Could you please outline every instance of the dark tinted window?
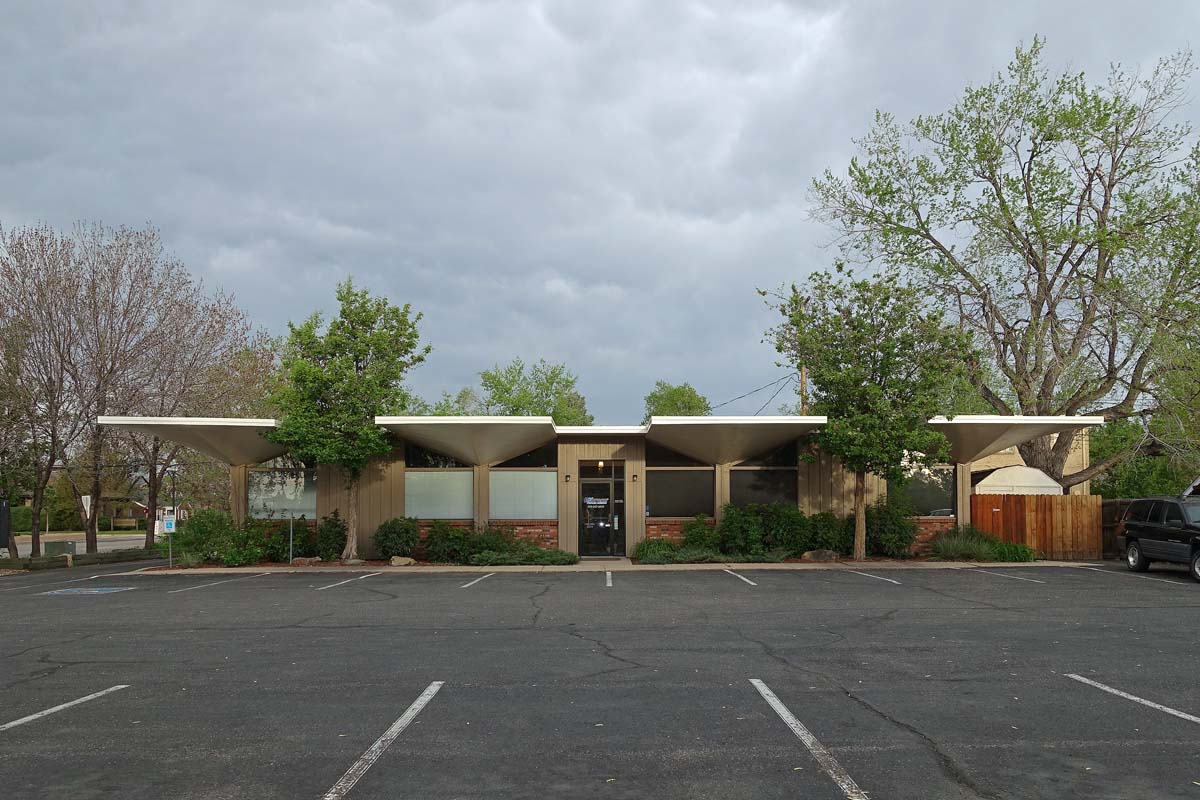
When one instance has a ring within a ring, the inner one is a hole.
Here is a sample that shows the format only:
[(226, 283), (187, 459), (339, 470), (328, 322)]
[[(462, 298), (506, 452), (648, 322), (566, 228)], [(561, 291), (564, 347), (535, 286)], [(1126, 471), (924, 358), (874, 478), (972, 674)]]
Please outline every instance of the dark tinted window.
[(772, 451), (739, 463), (746, 466), (769, 466), (794, 467), (798, 465), (798, 442), (794, 440)]
[(543, 446), (496, 465), (496, 468), (518, 468), (557, 467), (558, 443), (553, 441)]
[(1185, 503), (1183, 507), (1184, 511), (1188, 518), (1193, 524), (1200, 523), (1200, 503)]
[(1126, 518), (1127, 521), (1141, 522), (1146, 521), (1148, 512), (1151, 505), (1151, 501), (1141, 500), (1132, 503), (1129, 508)]
[(921, 516), (934, 515), (936, 511), (938, 516), (952, 515), (955, 501), (955, 472), (951, 469), (934, 469), (916, 472), (902, 483), (888, 481), (888, 497), (906, 497), (914, 515)]
[(579, 479), (594, 478), (607, 478), (624, 479), (624, 461), (606, 459), (602, 461), (580, 461), (579, 466)]
[(460, 468), (469, 466), (447, 455), (424, 448), (412, 442), (407, 442), (405, 448), (405, 463), (407, 468)]
[(699, 514), (714, 515), (714, 474), (712, 470), (650, 470), (646, 472), (647, 515), (651, 517), (691, 517)]
[(798, 495), (797, 474), (796, 470), (767, 469), (763, 470), (735, 470), (730, 471), (730, 502), (735, 505), (745, 505), (753, 503), (766, 504), (776, 502), (796, 504)]
[(1173, 521), (1181, 523), (1184, 521), (1182, 511), (1179, 505), (1175, 503), (1166, 503), (1165, 522), (1169, 523)]
[(1162, 521), (1163, 513), (1165, 504), (1160, 501), (1155, 501), (1150, 509), (1148, 516), (1147, 521), (1151, 523), (1158, 523)]

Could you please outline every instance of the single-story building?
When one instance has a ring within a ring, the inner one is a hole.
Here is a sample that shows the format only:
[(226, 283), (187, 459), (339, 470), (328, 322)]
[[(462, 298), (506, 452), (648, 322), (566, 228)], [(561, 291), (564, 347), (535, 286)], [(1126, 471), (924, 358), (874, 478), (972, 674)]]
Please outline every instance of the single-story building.
[[(721, 417), (653, 417), (648, 424), (625, 426), (558, 426), (548, 417), (377, 417), (375, 422), (395, 435), (396, 450), (368, 467), (361, 479), (358, 510), (360, 549), (370, 552), (370, 537), (381, 522), (398, 516), (470, 526), (494, 523), (510, 527), (520, 536), (585, 556), (626, 555), (642, 538), (680, 535), (684, 522), (700, 513), (719, 520), (724, 504), (793, 502), (808, 514), (826, 511), (845, 517), (853, 512), (853, 476), (827, 455), (801, 453), (800, 438), (827, 422), (819, 416)], [(343, 478), (335, 468), (280, 466), (287, 449), (261, 435), (276, 426), (272, 419), (146, 417), (101, 417), (98, 424), (155, 436), (190, 447), (230, 465), (233, 516), (321, 518), (338, 509), (344, 517), (349, 500)], [(1038, 436), (1102, 424), (1102, 418), (961, 415), (930, 420), (950, 441), (952, 460), (934, 481), (921, 482), (925, 505), (952, 511), (937, 524), (969, 523), (972, 463)], [(867, 484), (868, 503), (887, 494), (885, 481), (871, 476)]]

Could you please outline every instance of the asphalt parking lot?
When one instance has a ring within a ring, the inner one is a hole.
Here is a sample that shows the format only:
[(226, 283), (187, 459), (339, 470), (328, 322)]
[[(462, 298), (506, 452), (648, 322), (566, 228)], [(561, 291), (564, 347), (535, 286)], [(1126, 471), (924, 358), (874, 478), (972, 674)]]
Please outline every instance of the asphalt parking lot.
[[(861, 573), (817, 571), (320, 575), (312, 574), (145, 576), (115, 574), (127, 568), (0, 578), (0, 792), (6, 798), (865, 798), (1200, 798), (1200, 587), (1181, 570), (1159, 569), (1139, 577), (1118, 567), (919, 571), (864, 568)], [(122, 589), (111, 593), (46, 594), (63, 589)]]

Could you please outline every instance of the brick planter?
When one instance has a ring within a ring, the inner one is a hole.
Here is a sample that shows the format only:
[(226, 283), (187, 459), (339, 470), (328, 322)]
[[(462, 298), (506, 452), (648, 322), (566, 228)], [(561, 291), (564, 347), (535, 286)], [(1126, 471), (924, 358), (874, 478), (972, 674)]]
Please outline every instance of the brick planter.
[[(678, 543), (682, 542), (684, 525), (692, 521), (694, 517), (674, 518), (647, 518), (645, 522), (645, 539), (667, 539)], [(714, 521), (710, 517), (705, 521), (710, 528), (714, 526)]]
[(912, 554), (916, 556), (927, 556), (930, 552), (930, 540), (936, 535), (953, 529), (956, 525), (957, 521), (955, 517), (929, 517), (923, 516), (911, 518), (917, 524), (917, 535), (911, 550)]
[(549, 549), (558, 549), (558, 520), (492, 520), (489, 524), (495, 527), (511, 528), (516, 538), (529, 541), (542, 548)]

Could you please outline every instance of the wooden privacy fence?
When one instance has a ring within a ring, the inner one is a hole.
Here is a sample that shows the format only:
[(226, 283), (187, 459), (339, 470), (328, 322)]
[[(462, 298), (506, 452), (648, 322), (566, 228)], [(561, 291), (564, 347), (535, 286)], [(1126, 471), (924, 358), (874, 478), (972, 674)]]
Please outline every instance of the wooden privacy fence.
[(1102, 557), (1102, 497), (1087, 495), (971, 495), (971, 519), (974, 526), (1005, 541), (1028, 545), (1038, 551), (1042, 557), (1050, 559), (1098, 559)]

